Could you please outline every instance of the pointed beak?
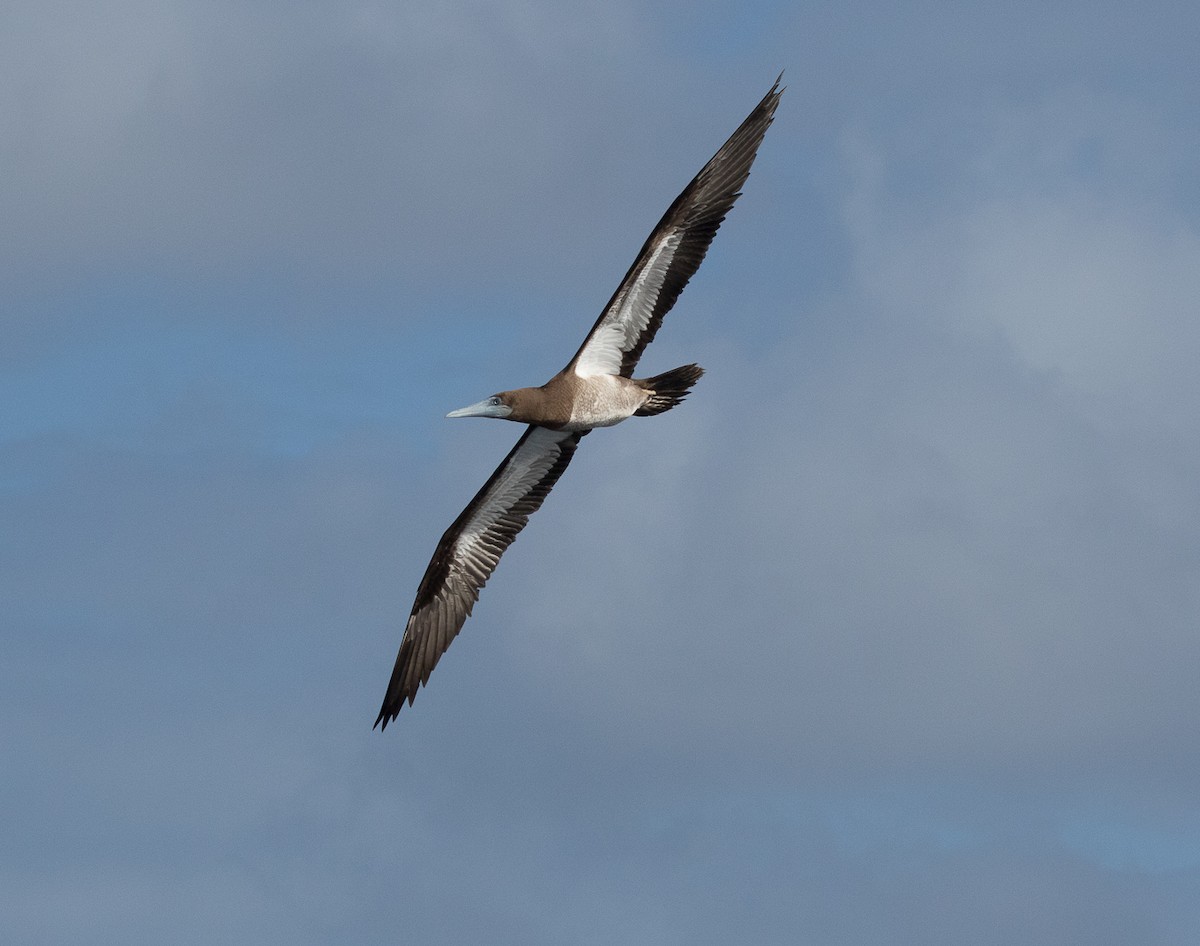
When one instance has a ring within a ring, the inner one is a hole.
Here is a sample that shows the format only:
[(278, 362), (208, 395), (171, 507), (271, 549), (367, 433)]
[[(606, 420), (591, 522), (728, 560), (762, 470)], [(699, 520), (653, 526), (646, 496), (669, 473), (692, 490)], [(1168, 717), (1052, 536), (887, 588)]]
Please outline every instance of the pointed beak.
[(512, 413), (511, 408), (502, 403), (498, 397), (491, 397), (466, 407), (449, 412), (446, 416), (447, 418), (476, 417), (506, 418)]

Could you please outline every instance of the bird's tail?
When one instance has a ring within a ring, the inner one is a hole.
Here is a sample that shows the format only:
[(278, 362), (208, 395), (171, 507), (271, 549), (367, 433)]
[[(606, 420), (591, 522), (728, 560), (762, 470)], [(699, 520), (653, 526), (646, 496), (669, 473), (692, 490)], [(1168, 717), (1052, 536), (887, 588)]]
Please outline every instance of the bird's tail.
[(650, 392), (650, 396), (644, 404), (635, 412), (636, 416), (650, 416), (662, 413), (679, 404), (687, 395), (692, 387), (704, 373), (702, 368), (694, 364), (689, 364), (646, 379), (637, 379), (637, 383)]

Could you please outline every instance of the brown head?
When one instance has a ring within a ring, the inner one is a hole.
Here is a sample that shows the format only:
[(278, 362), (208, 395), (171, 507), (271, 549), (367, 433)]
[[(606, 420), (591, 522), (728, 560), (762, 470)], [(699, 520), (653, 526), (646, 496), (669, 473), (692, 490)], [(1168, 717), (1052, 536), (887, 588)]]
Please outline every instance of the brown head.
[(498, 393), (475, 404), (450, 412), (446, 416), (451, 418), (466, 417), (490, 417), (556, 428), (569, 417), (569, 412), (560, 419), (552, 408), (552, 399), (544, 387), (522, 388)]

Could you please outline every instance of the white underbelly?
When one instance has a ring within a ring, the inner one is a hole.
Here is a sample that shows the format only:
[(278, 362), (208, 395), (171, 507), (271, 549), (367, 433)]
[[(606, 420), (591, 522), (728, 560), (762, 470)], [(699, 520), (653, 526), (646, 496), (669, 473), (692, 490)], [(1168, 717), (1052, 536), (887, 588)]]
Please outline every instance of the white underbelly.
[(646, 399), (646, 391), (626, 378), (611, 375), (591, 376), (587, 385), (576, 391), (570, 419), (567, 429), (585, 429), (612, 426), (632, 416)]

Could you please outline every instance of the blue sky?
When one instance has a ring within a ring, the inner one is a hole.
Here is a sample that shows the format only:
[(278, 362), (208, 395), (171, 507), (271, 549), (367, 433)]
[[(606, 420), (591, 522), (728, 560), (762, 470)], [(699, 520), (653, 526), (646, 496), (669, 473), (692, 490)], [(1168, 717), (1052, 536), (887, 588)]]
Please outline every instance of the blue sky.
[[(1200, 16), (1189, 4), (408, 3), (242, 4), (9, 3), (0, 20), (0, 474), (1, 940), (25, 943), (364, 943), (1193, 944), (1200, 935), (1200, 498), (1200, 174), (1194, 54)], [(438, 537), (518, 435), (514, 425), (443, 420), (446, 410), (552, 375), (574, 350), (665, 207), (783, 70), (788, 89), (742, 198), (642, 364), (647, 375), (695, 360), (709, 372), (682, 409), (594, 434), (503, 564), (427, 689), (384, 735), (371, 729), (417, 583)]]

